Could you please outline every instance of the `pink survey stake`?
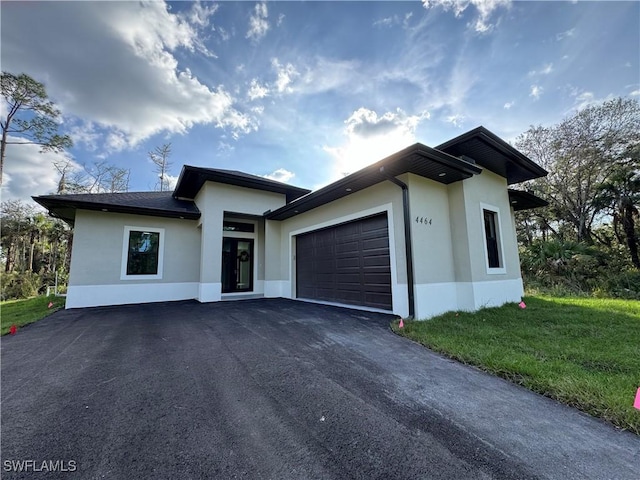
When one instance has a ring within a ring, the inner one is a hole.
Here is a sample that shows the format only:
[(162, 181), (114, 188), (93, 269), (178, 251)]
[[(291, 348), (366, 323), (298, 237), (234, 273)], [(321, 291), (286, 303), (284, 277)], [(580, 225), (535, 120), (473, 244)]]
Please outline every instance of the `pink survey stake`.
[(640, 410), (640, 388), (638, 388), (635, 399), (634, 404), (634, 408)]

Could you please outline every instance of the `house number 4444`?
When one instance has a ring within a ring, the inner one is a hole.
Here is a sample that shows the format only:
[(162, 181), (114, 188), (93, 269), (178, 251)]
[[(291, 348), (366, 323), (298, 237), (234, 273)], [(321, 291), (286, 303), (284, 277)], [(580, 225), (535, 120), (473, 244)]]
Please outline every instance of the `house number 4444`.
[(420, 224), (427, 225), (431, 225), (432, 223), (432, 218), (416, 216), (415, 222)]

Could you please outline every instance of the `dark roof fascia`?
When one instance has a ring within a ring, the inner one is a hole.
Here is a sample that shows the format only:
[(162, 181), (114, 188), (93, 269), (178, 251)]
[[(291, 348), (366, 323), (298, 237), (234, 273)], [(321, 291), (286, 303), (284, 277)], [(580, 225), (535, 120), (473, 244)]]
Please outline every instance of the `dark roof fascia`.
[(293, 186), (272, 180), (251, 175), (213, 169), (188, 165), (184, 165), (180, 174), (173, 194), (174, 198), (193, 200), (196, 196), (206, 181), (210, 181), (248, 188), (278, 193), (286, 195), (288, 202), (307, 194), (311, 192), (310, 190)]
[[(49, 195), (45, 196), (32, 196), (32, 199), (42, 206), (46, 208), (52, 216), (60, 218), (73, 226), (75, 219), (75, 211), (79, 209), (93, 211), (98, 211), (170, 218), (196, 220), (200, 218), (201, 214), (199, 211), (195, 212), (160, 209), (130, 205), (120, 205), (104, 202), (92, 202), (72, 199), (67, 196)], [(74, 215), (70, 217), (56, 213), (64, 210), (72, 210)]]
[(529, 192), (521, 190), (508, 189), (509, 201), (512, 208), (516, 211), (544, 207), (549, 205), (549, 202)]
[(504, 155), (519, 166), (530, 172), (534, 176), (531, 178), (537, 178), (547, 176), (548, 172), (519, 151), (483, 126), (480, 126), (476, 128), (435, 147), (436, 149), (445, 151), (449, 148), (475, 138), (495, 149)]
[[(417, 143), (326, 186), (297, 199), (290, 203), (274, 211), (265, 213), (265, 219), (283, 220), (331, 202), (386, 180), (385, 176), (380, 173), (382, 167), (387, 174), (397, 176), (406, 173), (414, 173), (410, 159), (417, 156), (423, 159), (433, 161), (459, 172), (462, 179), (481, 173), (482, 169), (477, 166), (441, 151), (436, 150), (420, 143)], [(347, 190), (348, 186), (355, 184), (361, 185), (358, 189)], [(446, 183), (441, 180), (435, 179), (441, 183)]]

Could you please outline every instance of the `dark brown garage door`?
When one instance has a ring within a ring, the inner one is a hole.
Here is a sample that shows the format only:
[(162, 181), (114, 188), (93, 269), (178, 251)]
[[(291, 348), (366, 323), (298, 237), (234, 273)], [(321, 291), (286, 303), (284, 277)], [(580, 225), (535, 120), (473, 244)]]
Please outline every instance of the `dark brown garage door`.
[(296, 243), (297, 298), (302, 298), (365, 306), (388, 310), (392, 310), (391, 280), (387, 217), (386, 213), (297, 236)]

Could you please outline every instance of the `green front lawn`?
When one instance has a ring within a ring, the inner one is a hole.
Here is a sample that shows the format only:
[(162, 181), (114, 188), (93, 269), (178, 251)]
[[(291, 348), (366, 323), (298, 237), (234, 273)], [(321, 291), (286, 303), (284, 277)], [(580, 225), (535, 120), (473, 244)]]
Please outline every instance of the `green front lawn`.
[(514, 303), (498, 308), (484, 309), (475, 313), (451, 312), (424, 322), (406, 322), (403, 329), (398, 329), (398, 322), (392, 323), (392, 329), (397, 333), (462, 362), (473, 365), (591, 414), (605, 419), (620, 427), (640, 434), (640, 411), (633, 408), (634, 397), (640, 384), (640, 302), (609, 299), (538, 297), (525, 298), (527, 309), (521, 309)]
[[(0, 334), (3, 335), (9, 333), (10, 326), (15, 324), (18, 328), (41, 319), (61, 308), (63, 308), (65, 303), (65, 297), (49, 296), (42, 296), (21, 300), (13, 300), (0, 302), (0, 315), (1, 321)], [(53, 303), (52, 307), (48, 308), (49, 302)]]

